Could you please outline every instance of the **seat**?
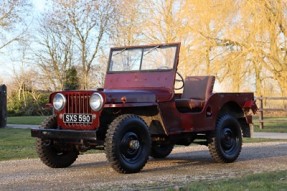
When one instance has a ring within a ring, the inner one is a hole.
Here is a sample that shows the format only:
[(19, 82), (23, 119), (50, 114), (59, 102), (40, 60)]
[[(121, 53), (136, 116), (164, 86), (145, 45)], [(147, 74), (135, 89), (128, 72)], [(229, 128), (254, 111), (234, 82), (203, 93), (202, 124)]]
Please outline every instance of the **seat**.
[(175, 100), (176, 104), (176, 107), (181, 111), (199, 111), (203, 108), (206, 101), (212, 94), (214, 84), (215, 80), (215, 76), (189, 76), (185, 79), (183, 92), (181, 98)]

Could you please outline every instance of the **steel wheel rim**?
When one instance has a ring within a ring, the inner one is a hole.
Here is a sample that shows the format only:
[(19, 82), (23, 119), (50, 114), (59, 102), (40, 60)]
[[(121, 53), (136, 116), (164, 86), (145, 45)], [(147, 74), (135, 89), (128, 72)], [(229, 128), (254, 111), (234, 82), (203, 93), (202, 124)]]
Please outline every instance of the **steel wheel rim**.
[(229, 154), (233, 154), (233, 152), (237, 150), (239, 143), (239, 138), (238, 133), (233, 129), (235, 128), (225, 127), (222, 131), (220, 141), (221, 147), (224, 152), (224, 153)]
[(121, 140), (120, 145), (120, 154), (123, 159), (129, 162), (135, 162), (139, 157), (142, 150), (142, 144), (140, 140), (140, 138), (136, 133), (132, 132), (127, 132), (123, 137)]

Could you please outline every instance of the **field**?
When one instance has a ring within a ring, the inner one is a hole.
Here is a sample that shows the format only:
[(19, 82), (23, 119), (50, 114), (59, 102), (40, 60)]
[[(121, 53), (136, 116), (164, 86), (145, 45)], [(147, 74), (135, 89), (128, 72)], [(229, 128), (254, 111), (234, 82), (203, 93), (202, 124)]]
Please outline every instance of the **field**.
[(40, 125), (41, 123), (47, 116), (18, 116), (16, 117), (8, 117), (7, 120), (7, 124), (21, 124), (36, 125)]
[(274, 132), (287, 133), (287, 118), (285, 117), (267, 117), (263, 119), (267, 121), (264, 124), (264, 129), (260, 129), (259, 126), (259, 120), (257, 116), (255, 116), (253, 120), (255, 129), (254, 128), (255, 132)]
[(34, 147), (35, 139), (30, 136), (30, 130), (28, 129), (20, 129), (4, 128), (0, 128), (0, 161), (7, 160), (15, 159), (34, 158), (37, 156)]

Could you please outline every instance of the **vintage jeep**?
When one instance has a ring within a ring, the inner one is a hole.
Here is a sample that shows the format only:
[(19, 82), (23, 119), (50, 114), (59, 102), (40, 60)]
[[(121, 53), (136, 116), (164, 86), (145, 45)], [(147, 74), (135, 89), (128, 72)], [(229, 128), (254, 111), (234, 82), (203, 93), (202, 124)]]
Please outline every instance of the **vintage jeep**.
[[(54, 115), (47, 118), (38, 129), (31, 129), (32, 137), (37, 137), (36, 148), (38, 154), (43, 163), (52, 168), (60, 168), (67, 167), (74, 163), (80, 153), (92, 149), (104, 149), (109, 162), (114, 169), (121, 173), (136, 173), (142, 169), (150, 156), (154, 158), (164, 158), (170, 154), (175, 145), (189, 145), (194, 142), (208, 146), (211, 156), (215, 161), (228, 163), (236, 160), (241, 152), (242, 144), (242, 136), (250, 136), (250, 125), (252, 121), (252, 115), (256, 110), (253, 93), (212, 93), (215, 76), (189, 76), (184, 79), (177, 71), (180, 43), (111, 48), (108, 66), (104, 87), (96, 90), (84, 91), (65, 91), (55, 92), (50, 95), (50, 104), (54, 111)], [(175, 93), (175, 89), (183, 88), (183, 93)]]

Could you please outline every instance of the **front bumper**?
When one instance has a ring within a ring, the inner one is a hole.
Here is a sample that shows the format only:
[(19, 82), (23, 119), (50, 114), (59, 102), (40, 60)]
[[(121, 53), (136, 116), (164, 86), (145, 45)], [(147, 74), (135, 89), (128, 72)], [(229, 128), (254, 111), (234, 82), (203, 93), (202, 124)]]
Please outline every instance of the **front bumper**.
[(98, 131), (92, 130), (88, 130), (90, 131), (84, 130), (86, 131), (80, 130), (82, 131), (74, 130), (66, 130), (60, 129), (62, 130), (56, 129), (42, 129), (39, 128), (35, 129), (31, 129), (31, 136), (43, 139), (51, 139), (70, 140), (79, 140), (96, 141), (97, 139), (96, 132)]

